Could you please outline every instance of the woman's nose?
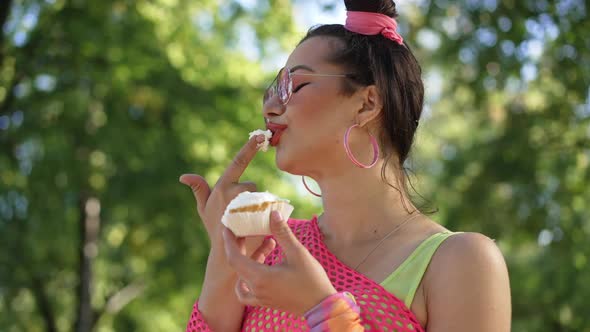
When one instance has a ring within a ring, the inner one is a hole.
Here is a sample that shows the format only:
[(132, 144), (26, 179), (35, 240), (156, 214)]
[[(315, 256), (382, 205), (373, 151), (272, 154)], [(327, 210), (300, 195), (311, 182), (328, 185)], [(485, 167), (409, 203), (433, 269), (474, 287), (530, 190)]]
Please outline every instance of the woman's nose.
[(282, 115), (285, 111), (286, 107), (280, 103), (279, 99), (277, 95), (276, 95), (265, 101), (263, 107), (263, 115), (265, 119), (271, 119), (278, 116)]

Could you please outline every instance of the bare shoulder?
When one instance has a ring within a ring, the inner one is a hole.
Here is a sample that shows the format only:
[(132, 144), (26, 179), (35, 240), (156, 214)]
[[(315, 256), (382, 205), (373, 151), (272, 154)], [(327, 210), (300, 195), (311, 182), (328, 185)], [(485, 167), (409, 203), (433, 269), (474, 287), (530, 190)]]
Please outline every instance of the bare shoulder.
[(437, 265), (446, 270), (453, 270), (458, 269), (465, 272), (471, 271), (476, 273), (481, 269), (500, 267), (505, 269), (505, 261), (503, 255), (493, 239), (479, 233), (457, 233), (450, 237), (442, 243), (433, 260), (432, 264)]
[(510, 331), (511, 302), (508, 272), (504, 258), (500, 250), (493, 240), (479, 233), (459, 233), (450, 237), (442, 243), (433, 258), (424, 279), (424, 287), (428, 318), (427, 331)]

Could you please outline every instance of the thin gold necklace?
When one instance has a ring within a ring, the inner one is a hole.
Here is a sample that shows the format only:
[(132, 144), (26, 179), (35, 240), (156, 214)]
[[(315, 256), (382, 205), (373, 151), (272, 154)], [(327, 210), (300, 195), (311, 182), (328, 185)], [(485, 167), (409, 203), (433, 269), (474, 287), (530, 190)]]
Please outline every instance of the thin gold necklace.
[(386, 239), (397, 231), (403, 226), (407, 223), (421, 214), (417, 213), (418, 214), (408, 216), (404, 221), (399, 224), (391, 231), (381, 239), (377, 245), (363, 258), (361, 262), (357, 264), (354, 268), (354, 270), (358, 271), (358, 269), (367, 259)]

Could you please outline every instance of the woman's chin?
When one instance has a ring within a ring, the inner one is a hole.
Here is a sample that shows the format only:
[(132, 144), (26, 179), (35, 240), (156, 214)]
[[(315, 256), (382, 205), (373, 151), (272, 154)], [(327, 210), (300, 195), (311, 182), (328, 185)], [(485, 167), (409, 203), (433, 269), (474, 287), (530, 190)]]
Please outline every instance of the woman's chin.
[[(275, 164), (279, 170), (295, 175), (305, 174), (312, 168), (314, 168), (320, 164), (324, 160), (321, 155), (309, 148), (301, 147), (293, 148), (289, 147), (289, 150), (286, 145), (279, 145), (276, 150), (275, 157)], [(327, 151), (324, 155), (329, 154)]]
[(301, 161), (296, 159), (298, 158), (293, 158), (290, 154), (283, 150), (279, 149), (277, 149), (277, 151), (275, 155), (275, 161), (278, 169), (285, 172), (293, 174), (295, 170), (297, 165), (296, 164)]
[(281, 157), (277, 152), (275, 159), (276, 167), (282, 171), (289, 172), (290, 165), (291, 163), (285, 158)]

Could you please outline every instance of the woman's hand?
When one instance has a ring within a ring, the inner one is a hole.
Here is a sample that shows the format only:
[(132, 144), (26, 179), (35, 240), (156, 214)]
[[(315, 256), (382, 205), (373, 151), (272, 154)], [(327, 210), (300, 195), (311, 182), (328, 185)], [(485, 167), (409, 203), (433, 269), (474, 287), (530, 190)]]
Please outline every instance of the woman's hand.
[[(257, 144), (264, 141), (264, 135), (257, 135), (249, 140), (240, 150), (218, 181), (212, 190), (207, 182), (202, 176), (194, 174), (185, 174), (180, 177), (179, 181), (187, 186), (191, 187), (197, 203), (198, 214), (203, 222), (210, 240), (212, 247), (222, 250), (223, 243), (221, 233), (222, 227), (221, 218), (228, 203), (240, 193), (246, 191), (255, 192), (257, 189), (255, 184), (250, 182), (239, 182), (241, 176), (258, 151)], [(249, 245), (249, 248), (253, 250), (261, 243), (262, 238), (258, 238), (255, 244)]]
[(284, 260), (280, 265), (268, 266), (247, 256), (243, 238), (236, 238), (230, 230), (225, 227), (223, 234), (227, 259), (229, 264), (238, 273), (238, 280), (235, 286), (235, 292), (240, 302), (248, 305), (269, 307), (289, 312), (300, 316), (329, 296), (337, 292), (331, 283), (324, 269), (320, 264), (298, 240), (289, 227), (286, 221), (282, 220), (279, 212), (273, 211), (271, 215), (270, 226), (273, 236), (281, 247), (285, 256)]

